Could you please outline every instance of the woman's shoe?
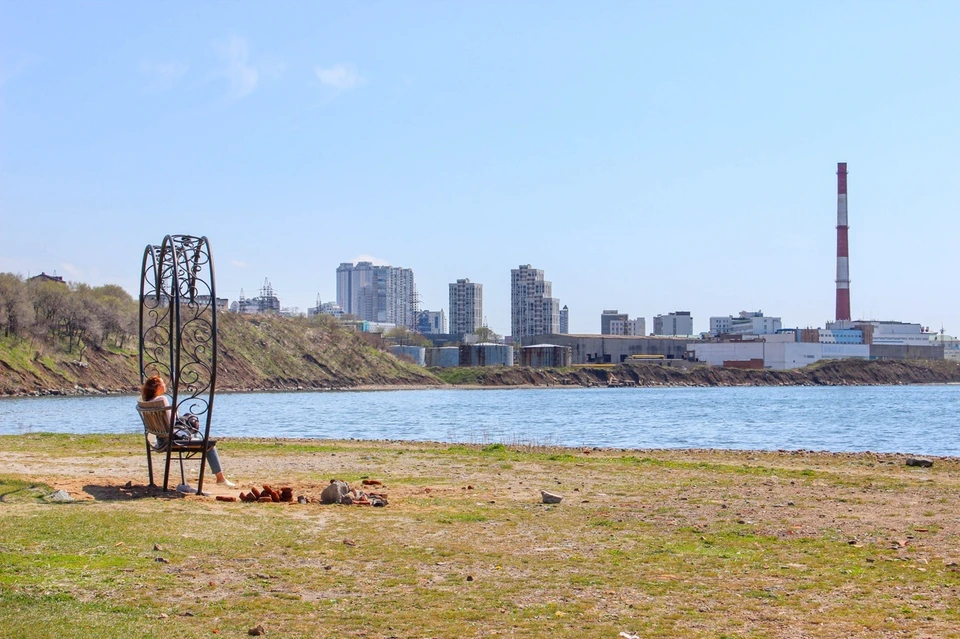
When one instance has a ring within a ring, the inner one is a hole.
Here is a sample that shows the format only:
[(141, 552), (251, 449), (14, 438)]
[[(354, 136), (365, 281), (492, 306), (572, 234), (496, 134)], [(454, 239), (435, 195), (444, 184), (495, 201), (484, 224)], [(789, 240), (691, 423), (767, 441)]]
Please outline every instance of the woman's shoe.
[(225, 479), (216, 481), (217, 485), (222, 486), (229, 488), (233, 488), (237, 486), (236, 485), (235, 483), (225, 478)]

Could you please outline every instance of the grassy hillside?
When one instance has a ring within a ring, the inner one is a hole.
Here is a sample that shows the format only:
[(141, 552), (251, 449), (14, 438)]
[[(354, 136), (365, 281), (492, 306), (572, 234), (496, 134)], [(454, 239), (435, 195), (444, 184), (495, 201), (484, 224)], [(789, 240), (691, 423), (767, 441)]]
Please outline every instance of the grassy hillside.
[[(340, 327), (325, 318), (310, 319), (267, 316), (244, 316), (225, 312), (219, 319), (220, 339), (220, 358), (218, 370), (218, 388), (224, 390), (304, 388), (347, 388), (366, 385), (417, 385), (442, 383), (424, 369), (402, 361), (368, 344), (360, 334)], [(80, 390), (122, 392), (133, 392), (139, 380), (136, 347), (125, 349), (88, 347), (81, 362), (76, 352), (67, 352), (41, 340), (0, 337), (0, 395), (40, 392), (69, 393)]]

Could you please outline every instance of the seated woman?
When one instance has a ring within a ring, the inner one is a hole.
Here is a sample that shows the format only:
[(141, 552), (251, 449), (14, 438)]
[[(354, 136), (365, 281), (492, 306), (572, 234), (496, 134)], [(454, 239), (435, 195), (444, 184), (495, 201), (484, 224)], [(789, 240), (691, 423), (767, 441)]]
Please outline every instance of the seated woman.
[[(164, 406), (170, 406), (170, 401), (165, 394), (166, 388), (164, 381), (158, 374), (148, 378), (143, 385), (141, 391), (141, 401), (145, 403), (152, 402), (160, 403)], [(207, 454), (207, 461), (211, 472), (215, 473), (217, 484), (230, 488), (235, 487), (235, 483), (225, 478), (215, 445)], [(192, 427), (186, 419), (176, 416), (177, 426), (182, 424), (183, 428), (178, 428), (175, 432), (187, 435), (184, 439), (199, 438), (199, 433)], [(167, 443), (162, 438), (158, 438), (158, 446), (163, 446)]]

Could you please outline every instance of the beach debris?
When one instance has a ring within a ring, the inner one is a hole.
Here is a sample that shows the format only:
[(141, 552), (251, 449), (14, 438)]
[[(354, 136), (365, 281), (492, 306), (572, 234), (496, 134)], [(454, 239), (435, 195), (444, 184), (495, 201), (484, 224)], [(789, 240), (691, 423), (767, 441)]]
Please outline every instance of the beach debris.
[(540, 490), (543, 504), (557, 504), (561, 503), (563, 497), (560, 495), (546, 491)]
[(909, 458), (905, 462), (906, 466), (917, 467), (923, 467), (928, 468), (933, 466), (933, 461), (929, 459), (921, 458)]
[(60, 503), (68, 503), (76, 500), (64, 489), (59, 489), (51, 494), (47, 497), (49, 501)]
[(261, 636), (266, 634), (266, 633), (262, 625), (258, 623), (258, 625), (248, 630), (248, 635), (253, 636)]
[(343, 496), (350, 492), (350, 487), (346, 482), (336, 479), (331, 479), (330, 483), (321, 493), (320, 499), (323, 504), (335, 504), (340, 503)]

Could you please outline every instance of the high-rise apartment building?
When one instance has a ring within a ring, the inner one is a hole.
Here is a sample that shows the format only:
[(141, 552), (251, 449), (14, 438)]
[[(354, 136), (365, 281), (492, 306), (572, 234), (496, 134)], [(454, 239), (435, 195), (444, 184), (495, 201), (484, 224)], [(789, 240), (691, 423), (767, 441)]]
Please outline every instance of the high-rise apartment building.
[(564, 305), (560, 311), (560, 321), (559, 334), (569, 334), (569, 311), (567, 305)]
[(690, 311), (677, 311), (666, 315), (658, 315), (653, 318), (653, 324), (654, 334), (660, 336), (688, 336), (693, 335), (693, 321)]
[(449, 319), (450, 333), (458, 335), (474, 333), (478, 329), (483, 326), (483, 295), (482, 284), (473, 283), (468, 279), (459, 279), (454, 283), (449, 283)]
[(533, 269), (529, 264), (511, 270), (511, 323), (512, 337), (516, 342), (523, 337), (558, 333), (560, 328), (560, 309), (559, 300), (552, 297), (552, 284), (544, 279), (544, 270)]
[(412, 269), (388, 266), (376, 266), (369, 262), (360, 262), (355, 265), (351, 263), (341, 263), (337, 270), (337, 303), (345, 313), (366, 321), (388, 323), (400, 326), (414, 327), (417, 318), (416, 309), (416, 291)]
[(620, 321), (620, 330), (623, 331), (623, 325), (629, 318), (628, 314), (624, 313), (620, 313), (616, 309), (612, 310), (603, 310), (601, 316), (601, 329), (600, 334), (603, 335), (623, 334), (622, 332), (616, 333), (611, 331), (611, 322), (616, 321)]

